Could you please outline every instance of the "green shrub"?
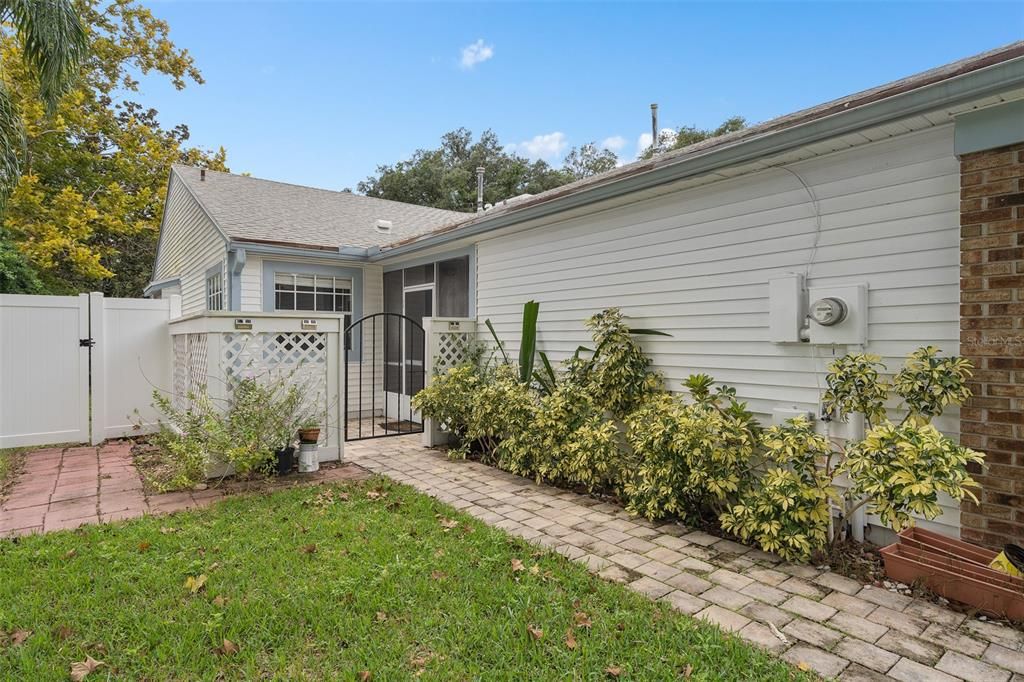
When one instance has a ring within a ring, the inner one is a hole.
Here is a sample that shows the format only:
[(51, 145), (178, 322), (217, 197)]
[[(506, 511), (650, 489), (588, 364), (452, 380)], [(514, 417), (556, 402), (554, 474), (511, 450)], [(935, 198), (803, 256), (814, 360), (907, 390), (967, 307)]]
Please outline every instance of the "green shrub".
[(591, 395), (598, 405), (617, 417), (623, 418), (635, 409), (651, 395), (663, 391), (663, 380), (660, 374), (650, 371), (649, 367), (651, 363), (634, 337), (635, 334), (651, 334), (650, 330), (631, 330), (624, 322), (619, 308), (610, 308), (590, 317), (585, 324), (590, 329), (595, 347), (592, 359), (579, 365)]
[[(770, 468), (720, 520), (724, 528), (788, 558), (807, 559), (814, 550), (826, 547), (831, 511), (827, 501), (834, 497), (842, 516), (841, 530), (862, 506), (897, 531), (913, 523), (912, 513), (931, 519), (941, 514), (937, 496), (941, 491), (958, 501), (974, 495), (967, 489), (975, 484), (968, 472), (968, 464), (982, 464), (984, 455), (957, 444), (929, 423), (949, 405), (961, 403), (970, 396), (966, 383), (970, 376), (971, 364), (961, 357), (940, 357), (936, 347), (923, 347), (910, 354), (904, 367), (889, 386), (882, 373), (885, 369), (879, 357), (867, 354), (850, 354), (830, 363), (824, 405), (836, 418), (845, 419), (856, 413), (862, 414), (868, 427), (865, 438), (836, 447), (815, 433), (804, 419), (767, 430), (762, 441), (766, 457), (780, 465)], [(906, 415), (899, 424), (888, 421), (885, 405), (892, 393), (903, 399)], [(847, 487), (841, 496), (835, 493), (835, 478), (847, 474)], [(842, 539), (843, 533), (833, 531), (832, 540)]]
[(503, 364), (491, 369), (469, 364), (462, 364), (434, 377), (431, 383), (412, 398), (412, 405), (426, 417), (433, 419), (452, 436), (453, 442), (448, 454), (452, 457), (466, 457), (474, 448), (485, 463), (494, 464), (498, 459), (498, 450), (505, 438), (524, 429), (532, 417), (537, 401), (527, 385), (520, 383), (515, 367)]
[(745, 541), (752, 540), (765, 550), (775, 552), (787, 559), (808, 560), (813, 551), (827, 544), (831, 513), (830, 499), (837, 497), (827, 470), (832, 447), (827, 439), (814, 433), (812, 424), (806, 418), (797, 418), (765, 430), (760, 437), (768, 468), (756, 483), (743, 492), (738, 503), (720, 517), (722, 527)]
[(684, 403), (680, 397), (664, 393), (653, 397), (627, 418), (627, 441), (633, 453), (633, 463), (624, 488), (630, 512), (652, 519), (675, 515), (691, 520), (700, 518), (709, 512), (722, 510), (748, 481), (755, 442), (748, 420), (734, 415), (710, 402)]
[(938, 493), (943, 492), (959, 502), (967, 495), (977, 503), (977, 498), (966, 488), (976, 485), (967, 470), (967, 463), (983, 463), (983, 455), (959, 444), (942, 434), (932, 425), (912, 419), (898, 425), (887, 422), (873, 428), (862, 441), (851, 444), (838, 471), (848, 473), (852, 484), (846, 495), (851, 503), (868, 504), (868, 513), (877, 514), (883, 523), (898, 531), (912, 524), (911, 512), (929, 519), (936, 518), (941, 512), (938, 502)]
[(434, 420), (440, 428), (448, 432), (458, 444), (466, 442), (466, 434), (472, 419), (472, 410), (482, 383), (481, 370), (474, 364), (467, 363), (452, 367), (442, 373), (433, 376), (430, 383), (412, 398), (412, 406), (426, 417)]
[(869, 424), (885, 418), (886, 414), (884, 404), (888, 396), (889, 388), (879, 371), (884, 369), (880, 357), (872, 354), (857, 353), (844, 356), (830, 363), (826, 380), (828, 387), (823, 398), (823, 404), (826, 410), (836, 417), (857, 413), (863, 414)]
[(971, 364), (967, 359), (960, 357), (939, 357), (939, 349), (929, 346), (918, 349), (908, 357), (904, 367), (896, 376), (893, 383), (893, 391), (903, 399), (906, 407), (916, 418), (926, 420), (939, 415), (949, 404), (962, 405), (972, 396), (966, 382), (971, 376)]
[(604, 414), (588, 390), (589, 384), (566, 380), (559, 383), (552, 393), (542, 397), (525, 426), (510, 432), (500, 448), (502, 467), (514, 473), (535, 478), (539, 482), (543, 480), (584, 485), (589, 489), (616, 489), (621, 481), (622, 455), (618, 440), (618, 431), (614, 423), (604, 418)]
[(166, 490), (192, 487), (204, 480), (211, 465), (219, 463), (230, 465), (237, 476), (269, 472), (274, 450), (288, 446), (293, 442), (301, 416), (302, 391), (291, 383), (292, 374), (281, 377), (264, 376), (236, 379), (229, 382), (227, 404), (222, 408), (217, 406), (205, 387), (188, 396), (189, 407), (182, 409), (175, 407), (170, 397), (154, 391), (154, 405), (162, 415), (159, 430), (150, 440), (160, 452), (159, 479), (150, 480), (155, 487)]

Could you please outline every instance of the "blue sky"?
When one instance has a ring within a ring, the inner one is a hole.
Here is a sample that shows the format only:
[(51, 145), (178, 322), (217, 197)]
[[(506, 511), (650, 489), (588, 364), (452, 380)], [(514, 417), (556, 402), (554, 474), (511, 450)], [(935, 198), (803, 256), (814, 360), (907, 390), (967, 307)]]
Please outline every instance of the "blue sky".
[(405, 158), (417, 148), (435, 146), (444, 132), (464, 125), (477, 133), (488, 127), (522, 153), (557, 163), (570, 146), (607, 140), (626, 161), (634, 158), (639, 136), (649, 129), (649, 104), (659, 102), (661, 125), (713, 127), (732, 114), (759, 122), (1024, 38), (1024, 3), (766, 3), (472, 3), (217, 2), (153, 1), (153, 12), (170, 23), (174, 42), (191, 51), (207, 82), (178, 92), (163, 80), (144, 78), (140, 101), (159, 110), (164, 124), (187, 123), (197, 146), (226, 146), (232, 170), (266, 178), (335, 189), (353, 187), (381, 164)]

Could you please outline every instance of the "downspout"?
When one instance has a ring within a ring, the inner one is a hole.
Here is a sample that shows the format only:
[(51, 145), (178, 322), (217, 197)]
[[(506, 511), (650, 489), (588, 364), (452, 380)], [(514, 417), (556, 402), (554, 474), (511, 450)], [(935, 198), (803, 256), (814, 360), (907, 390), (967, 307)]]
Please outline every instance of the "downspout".
[(236, 311), (241, 311), (241, 274), (246, 262), (246, 250), (243, 248), (234, 248), (228, 251), (228, 266), (229, 284), (228, 288), (229, 298), (229, 310)]

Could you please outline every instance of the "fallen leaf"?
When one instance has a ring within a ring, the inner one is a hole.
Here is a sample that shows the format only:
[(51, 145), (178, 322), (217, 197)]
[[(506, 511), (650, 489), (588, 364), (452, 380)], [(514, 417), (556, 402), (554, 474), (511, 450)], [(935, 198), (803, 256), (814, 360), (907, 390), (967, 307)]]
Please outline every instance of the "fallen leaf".
[(366, 491), (366, 498), (372, 501), (376, 500), (381, 499), (387, 496), (387, 493), (373, 490)]
[(172, 534), (177, 532), (177, 528), (167, 527), (161, 527), (159, 531), (163, 534)]
[(431, 572), (431, 578), (434, 580), (442, 580), (447, 577), (447, 574), (442, 571), (436, 570)]
[(543, 630), (533, 625), (528, 625), (527, 630), (534, 640), (540, 640), (543, 636)]
[(511, 560), (511, 567), (514, 572), (520, 572), (526, 570), (523, 562), (519, 559), (515, 558)]
[(439, 549), (435, 550), (434, 555), (436, 557), (440, 557), (445, 555), (445, 550), (442, 548), (437, 548)]
[(12, 646), (16, 646), (20, 645), (26, 641), (32, 633), (32, 630), (19, 629), (14, 631), (10, 635), (10, 641)]
[(191, 576), (187, 577), (185, 583), (185, 587), (194, 595), (204, 588), (208, 577), (204, 574), (200, 575), (195, 577)]
[(605, 669), (605, 673), (612, 677), (618, 677), (622, 674), (622, 669), (617, 666), (610, 666)]
[(788, 644), (789, 641), (787, 637), (776, 627), (774, 623), (769, 622), (768, 624), (771, 631), (779, 640), (785, 644)]
[(312, 554), (317, 552), (317, 544), (310, 544), (302, 547), (301, 550), (304, 553), (308, 554)]
[(537, 575), (540, 573), (540, 569), (539, 565), (535, 564), (530, 568), (530, 573), (533, 575)]
[(64, 559), (69, 559), (73, 557), (77, 554), (77, 550), (75, 549), (69, 549), (64, 555)]
[(440, 524), (444, 530), (445, 533), (452, 529), (457, 527), (460, 523), (456, 520), (445, 517), (441, 517)]
[(71, 664), (70, 678), (74, 682), (80, 682), (93, 671), (106, 664), (93, 658), (87, 654), (86, 661), (76, 662)]
[(682, 672), (684, 678), (689, 679), (692, 675), (693, 671), (693, 667), (691, 664), (687, 664)]
[(368, 670), (363, 670), (358, 673), (358, 679), (362, 682), (369, 682), (373, 677), (372, 673)]
[(239, 646), (230, 640), (225, 638), (221, 646), (216, 648), (214, 651), (219, 655), (224, 656), (234, 654), (240, 650)]
[(224, 607), (227, 603), (227, 599), (219, 594), (218, 596), (213, 599), (212, 602), (215, 606)]
[(592, 625), (592, 621), (586, 612), (578, 611), (574, 613), (574, 620), (576, 627), (583, 628), (590, 628)]
[(565, 639), (565, 644), (567, 648), (571, 650), (575, 650), (577, 646), (577, 642), (575, 638), (574, 633), (572, 628), (568, 628), (566, 632)]
[[(348, 501), (350, 496), (347, 492), (342, 492), (337, 495), (339, 499), (344, 501)], [(367, 673), (369, 672), (367, 671), (363, 671)]]
[(151, 543), (147, 542), (141, 542), (138, 546), (138, 551), (141, 552), (145, 552), (151, 547)]
[(68, 626), (64, 625), (59, 627), (57, 631), (57, 635), (60, 640), (67, 640), (72, 636), (74, 632), (72, 628)]
[(800, 661), (797, 666), (798, 669), (804, 672), (807, 672), (811, 670), (811, 669), (810, 665), (806, 662), (804, 661)]
[(388, 617), (386, 613), (382, 611), (377, 611), (376, 614), (376, 620), (379, 622), (383, 622), (388, 620)]

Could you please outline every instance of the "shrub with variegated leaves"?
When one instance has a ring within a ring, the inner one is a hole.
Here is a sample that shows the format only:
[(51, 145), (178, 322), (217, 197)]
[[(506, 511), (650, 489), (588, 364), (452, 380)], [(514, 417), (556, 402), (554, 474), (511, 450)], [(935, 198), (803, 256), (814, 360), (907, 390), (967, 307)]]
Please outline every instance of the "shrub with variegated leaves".
[(887, 422), (873, 428), (864, 439), (847, 448), (845, 458), (838, 471), (848, 473), (853, 484), (846, 494), (849, 500), (862, 500), (859, 504), (867, 504), (868, 512), (879, 516), (882, 522), (898, 531), (912, 524), (912, 513), (931, 520), (940, 515), (939, 493), (945, 493), (958, 502), (966, 496), (977, 502), (977, 497), (967, 488), (977, 485), (966, 470), (969, 463), (981, 464), (985, 458), (982, 454), (959, 444), (941, 433), (933, 425), (913, 420), (907, 420), (900, 424)]
[(752, 540), (765, 550), (777, 553), (787, 559), (807, 560), (813, 552), (827, 544), (830, 515), (830, 499), (837, 497), (828, 471), (831, 447), (827, 439), (815, 433), (812, 424), (805, 418), (799, 417), (763, 431), (761, 440), (767, 467), (759, 480), (742, 494), (738, 503), (720, 517), (722, 527), (745, 541)]
[(652, 519), (673, 515), (696, 520), (708, 512), (718, 512), (725, 508), (730, 498), (747, 485), (755, 443), (755, 439), (746, 420), (705, 402), (686, 404), (679, 396), (660, 394), (649, 400), (626, 419), (628, 443), (633, 453), (633, 466), (624, 486), (630, 512)]

